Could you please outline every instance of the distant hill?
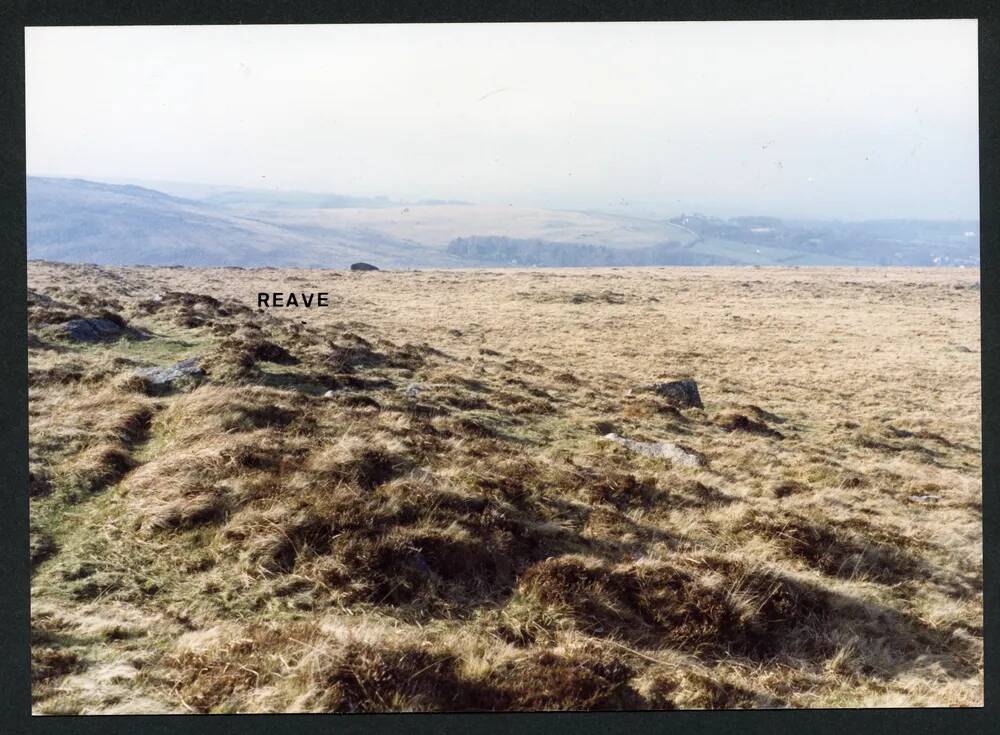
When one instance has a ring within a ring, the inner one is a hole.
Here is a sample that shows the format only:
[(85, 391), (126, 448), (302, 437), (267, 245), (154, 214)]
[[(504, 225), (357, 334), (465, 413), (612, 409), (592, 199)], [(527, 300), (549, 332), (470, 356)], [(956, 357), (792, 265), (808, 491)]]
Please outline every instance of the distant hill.
[(114, 185), (132, 185), (165, 193), (173, 196), (226, 206), (247, 206), (261, 208), (330, 208), (357, 207), (374, 208), (395, 206), (399, 204), (385, 196), (364, 197), (330, 193), (243, 187), (164, 180), (116, 178), (103, 182)]
[(447, 266), (456, 264), (446, 254), (397, 240), (367, 228), (276, 224), (254, 216), (251, 212), (234, 211), (213, 202), (187, 199), (132, 185), (112, 185), (82, 180), (29, 177), (27, 185), (28, 257), (35, 259), (115, 265), (263, 266), (344, 267), (362, 258), (374, 259), (390, 267)]
[(785, 221), (772, 217), (748, 216), (725, 219), (695, 214), (676, 217), (670, 221), (687, 229), (698, 237), (692, 248), (708, 254), (762, 264), (811, 265), (912, 266), (978, 266), (980, 261), (979, 222), (963, 220), (944, 221), (890, 220), (851, 222), (829, 221)]
[(412, 203), (330, 194), (167, 184), (170, 193), (134, 184), (110, 184), (77, 179), (28, 177), (28, 258), (113, 265), (345, 267), (356, 261), (372, 262), (381, 268), (419, 268), (528, 266), (769, 265), (975, 265), (979, 263), (979, 222), (925, 222), (908, 220), (868, 222), (793, 222), (758, 215), (725, 219), (685, 214), (670, 220), (591, 211), (571, 211), (473, 204), (451, 200), (424, 200)]

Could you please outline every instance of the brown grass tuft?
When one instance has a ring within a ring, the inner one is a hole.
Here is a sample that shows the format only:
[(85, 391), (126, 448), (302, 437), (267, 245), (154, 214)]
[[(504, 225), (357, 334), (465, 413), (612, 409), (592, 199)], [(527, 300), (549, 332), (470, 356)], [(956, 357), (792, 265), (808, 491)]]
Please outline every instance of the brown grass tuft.
[(704, 584), (686, 571), (667, 563), (628, 564), (609, 567), (584, 557), (567, 556), (543, 561), (529, 568), (519, 579), (518, 591), (548, 605), (555, 605), (567, 610), (586, 632), (601, 635), (618, 635), (640, 640), (652, 635), (664, 637), (674, 647), (689, 648), (700, 644), (725, 642), (737, 637), (739, 621), (735, 610), (723, 591)]

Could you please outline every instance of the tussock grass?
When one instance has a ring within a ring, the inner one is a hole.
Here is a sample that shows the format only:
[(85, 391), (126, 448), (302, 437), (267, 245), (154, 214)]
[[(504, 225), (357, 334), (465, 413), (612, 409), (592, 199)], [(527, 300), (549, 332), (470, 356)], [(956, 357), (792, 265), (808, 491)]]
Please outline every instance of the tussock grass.
[[(691, 269), (380, 273), (379, 284), (310, 271), (311, 281), (337, 291), (336, 309), (255, 312), (255, 292), (300, 282), (301, 273), (277, 270), (114, 268), (33, 263), (29, 267), (30, 468), (34, 709), (46, 713), (547, 710), (966, 705), (982, 702), (982, 598), (977, 291), (955, 287), (978, 277), (963, 271), (879, 271)], [(51, 324), (102, 314), (119, 317), (147, 339), (77, 345), (46, 335)], [(705, 457), (704, 466), (682, 468), (600, 439), (612, 432), (641, 442), (676, 442)], [(133, 372), (198, 356), (205, 378), (156, 389)], [(685, 408), (635, 387), (684, 376), (697, 378), (705, 408)]]

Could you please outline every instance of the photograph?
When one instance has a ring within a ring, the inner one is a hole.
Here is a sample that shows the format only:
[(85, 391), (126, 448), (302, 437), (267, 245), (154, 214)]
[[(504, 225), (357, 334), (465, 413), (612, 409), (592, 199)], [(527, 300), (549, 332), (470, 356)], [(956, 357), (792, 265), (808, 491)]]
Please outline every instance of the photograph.
[(984, 707), (983, 446), (978, 20), (959, 19), (150, 25), (30, 25), (24, 28), (24, 153), (27, 262), (27, 519), (30, 535), (30, 702), (32, 716), (980, 708)]

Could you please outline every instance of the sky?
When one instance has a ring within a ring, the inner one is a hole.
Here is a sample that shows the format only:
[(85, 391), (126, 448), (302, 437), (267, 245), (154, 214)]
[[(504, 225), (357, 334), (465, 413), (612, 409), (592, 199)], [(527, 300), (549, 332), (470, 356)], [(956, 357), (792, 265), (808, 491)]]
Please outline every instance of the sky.
[(26, 29), (26, 133), (28, 174), (104, 180), (136, 179), (324, 192), (405, 200), (444, 198), (486, 203), (576, 209), (645, 209), (730, 216), (760, 214), (793, 218), (979, 218), (977, 28), (975, 20), (883, 21), (95, 27)]

